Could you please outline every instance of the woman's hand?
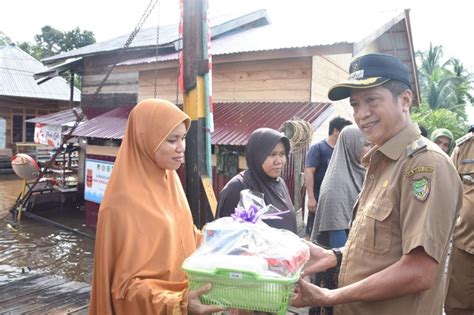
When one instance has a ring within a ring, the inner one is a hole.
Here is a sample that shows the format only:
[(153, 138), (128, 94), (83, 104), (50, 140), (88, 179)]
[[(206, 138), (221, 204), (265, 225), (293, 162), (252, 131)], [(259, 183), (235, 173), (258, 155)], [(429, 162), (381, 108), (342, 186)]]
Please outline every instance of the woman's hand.
[(304, 266), (302, 276), (313, 274), (317, 272), (325, 271), (330, 268), (336, 267), (337, 263), (336, 257), (333, 251), (324, 249), (321, 247), (316, 245), (311, 242), (305, 240), (301, 240), (308, 245), (310, 252), (310, 257), (308, 261)]
[(205, 305), (200, 302), (199, 297), (203, 294), (207, 292), (212, 288), (211, 284), (207, 284), (205, 285), (193, 290), (189, 290), (188, 295), (188, 312), (191, 314), (208, 314), (216, 312), (224, 311), (226, 308), (220, 306), (214, 305)]

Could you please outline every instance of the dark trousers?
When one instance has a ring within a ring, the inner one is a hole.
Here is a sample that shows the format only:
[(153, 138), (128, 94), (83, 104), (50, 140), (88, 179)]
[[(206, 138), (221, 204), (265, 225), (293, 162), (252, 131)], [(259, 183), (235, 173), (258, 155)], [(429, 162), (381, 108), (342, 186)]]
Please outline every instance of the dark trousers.
[(315, 218), (315, 214), (314, 212), (310, 212), (308, 211), (307, 223), (306, 228), (306, 235), (309, 237), (311, 237), (311, 235), (313, 228)]
[[(338, 286), (338, 277), (340, 269), (340, 264), (335, 267), (330, 269), (324, 272), (316, 273), (312, 279), (312, 283), (320, 287), (330, 289), (336, 289)], [(333, 307), (312, 307), (309, 311), (309, 315), (333, 315)], [(325, 248), (330, 248), (330, 241), (329, 232), (325, 231), (319, 233), (316, 240), (319, 245)]]

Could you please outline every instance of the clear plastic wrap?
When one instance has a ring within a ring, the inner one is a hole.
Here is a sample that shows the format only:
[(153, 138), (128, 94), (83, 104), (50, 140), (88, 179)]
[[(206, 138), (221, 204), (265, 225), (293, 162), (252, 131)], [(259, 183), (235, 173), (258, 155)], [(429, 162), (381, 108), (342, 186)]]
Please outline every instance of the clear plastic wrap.
[(266, 205), (261, 194), (246, 190), (242, 190), (239, 204), (232, 216), (221, 218), (207, 224), (203, 230), (204, 238), (201, 246), (183, 264), (184, 270), (189, 270), (209, 272), (217, 272), (221, 270), (234, 270), (254, 273), (263, 278), (293, 279), (298, 276), (309, 257), (309, 248), (301, 241), (299, 237), (290, 231), (272, 228), (261, 220), (267, 218), (278, 218), (279, 210), (270, 205)]

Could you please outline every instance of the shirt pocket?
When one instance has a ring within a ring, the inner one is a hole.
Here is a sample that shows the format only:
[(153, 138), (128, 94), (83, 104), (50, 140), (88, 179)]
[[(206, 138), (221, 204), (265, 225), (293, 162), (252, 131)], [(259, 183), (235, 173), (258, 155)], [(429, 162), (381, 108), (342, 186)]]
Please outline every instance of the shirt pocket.
[(365, 234), (363, 237), (363, 248), (368, 251), (379, 254), (387, 254), (390, 250), (392, 239), (392, 218), (391, 214), (393, 209), (393, 203), (383, 200), (379, 202), (369, 204), (365, 210)]

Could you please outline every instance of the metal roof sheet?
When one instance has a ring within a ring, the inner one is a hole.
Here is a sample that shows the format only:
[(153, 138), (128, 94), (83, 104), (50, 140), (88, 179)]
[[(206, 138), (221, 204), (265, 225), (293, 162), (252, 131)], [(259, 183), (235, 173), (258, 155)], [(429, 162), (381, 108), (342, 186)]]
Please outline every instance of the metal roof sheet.
[[(34, 98), (54, 100), (61, 100), (68, 101), (70, 98), (70, 86), (63, 78), (57, 77), (43, 84), (38, 85), (33, 77), (35, 73), (48, 70), (42, 63), (14, 45), (7, 45), (0, 48), (0, 95), (9, 96)], [(75, 88), (74, 93), (74, 101), (80, 102), (80, 91)]]
[[(330, 15), (323, 15), (316, 17), (312, 20), (299, 23), (290, 24), (285, 21), (276, 20), (269, 24), (230, 34), (212, 39), (211, 48), (210, 52), (213, 56), (247, 52), (267, 51), (274, 50), (311, 47), (324, 46), (339, 44), (353, 44), (369, 36), (374, 34), (374, 29), (376, 34), (380, 35), (377, 29), (385, 30), (389, 27), (400, 21), (405, 15), (397, 11), (396, 13), (392, 12), (381, 13), (377, 15), (371, 16), (370, 29), (367, 25), (357, 23), (350, 28), (338, 27), (328, 20), (334, 18)], [(158, 61), (178, 60), (178, 52), (161, 55), (157, 57), (147, 57), (130, 60), (119, 63), (119, 65), (131, 65), (152, 63)], [(316, 30), (313, 34), (307, 30)]]
[[(379, 28), (396, 20), (401, 14), (400, 10), (394, 11), (372, 12), (365, 9), (357, 14), (359, 19), (364, 18), (370, 19), (372, 23), (352, 23), (349, 28), (346, 23), (338, 24), (337, 21), (351, 21), (356, 16), (355, 12), (338, 11), (336, 21), (333, 14), (325, 10), (320, 10), (311, 13), (311, 18), (292, 19), (289, 23), (288, 16), (275, 13), (275, 19), (271, 13), (272, 23), (257, 27), (240, 29), (235, 22), (240, 19), (244, 23), (249, 23), (248, 15), (253, 15), (254, 21), (260, 19), (267, 19), (265, 10), (260, 10), (247, 14), (235, 13), (218, 17), (211, 17), (212, 31), (212, 42), (211, 46), (213, 55), (221, 55), (234, 53), (308, 47), (330, 45), (338, 43), (356, 43)], [(90, 45), (51, 57), (43, 59), (45, 63), (68, 58), (115, 51), (121, 49), (128, 38), (128, 34), (110, 40)], [(156, 46), (156, 27), (141, 29), (129, 48), (143, 48)], [(160, 26), (160, 32), (159, 37), (161, 46), (168, 45), (179, 40), (178, 31), (178, 24)], [(178, 58), (176, 53), (168, 54), (159, 56), (158, 61), (173, 60)], [(141, 63), (155, 62), (156, 57), (139, 59)], [(136, 64), (136, 61), (126, 62), (121, 64)], [(228, 25), (233, 25), (234, 29), (225, 26)]]
[[(43, 59), (43, 63), (50, 63), (59, 60), (75, 57), (91, 55), (101, 53), (110, 52), (122, 49), (129, 37), (129, 33), (128, 34), (102, 42), (96, 43), (66, 52)], [(214, 36), (249, 23), (262, 19), (268, 23), (265, 10), (260, 10), (253, 12), (244, 14), (240, 13), (234, 13), (213, 17), (211, 20), (211, 31)], [(128, 48), (143, 48), (156, 46), (157, 31), (157, 27), (151, 27), (140, 30)], [(159, 46), (167, 46), (174, 45), (173, 43), (179, 41), (178, 24), (173, 24), (169, 25), (159, 25)]]
[(314, 129), (318, 128), (324, 121), (325, 112), (333, 107), (330, 103), (308, 102), (253, 102), (233, 103), (218, 103), (214, 105), (214, 112), (215, 130), (212, 136), (212, 143), (216, 145), (245, 145), (251, 133), (258, 128), (265, 127), (272, 128), (278, 130), (284, 122), (292, 119), (299, 118), (309, 122)]
[(109, 139), (122, 139), (123, 137), (127, 122), (128, 116), (133, 107), (134, 106), (121, 106), (91, 119), (77, 127), (73, 134), (74, 136), (89, 137)]
[(67, 71), (73, 70), (71, 71), (77, 72), (77, 70), (82, 64), (82, 57), (72, 58), (67, 60), (63, 63), (53, 66), (44, 71), (34, 74), (34, 77), (38, 84), (41, 84)]
[[(304, 102), (247, 102), (243, 103), (235, 102), (230, 103), (214, 103), (214, 112), (215, 130), (212, 134), (212, 144), (219, 145), (245, 145), (251, 133), (256, 129), (262, 127), (268, 127), (278, 130), (284, 122), (295, 118), (299, 118), (308, 121), (315, 130), (322, 124), (332, 108), (331, 103)], [(122, 139), (125, 129), (129, 113), (134, 106), (122, 106), (94, 118), (80, 125), (72, 135), (78, 136), (87, 137)]]
[[(79, 115), (82, 113), (82, 109), (78, 107), (76, 108), (70, 109), (41, 116), (26, 120), (25, 122), (32, 123), (39, 123), (47, 125), (67, 125), (72, 122), (75, 122), (77, 118), (76, 113)], [(84, 116), (83, 122), (87, 121), (87, 117)]]

